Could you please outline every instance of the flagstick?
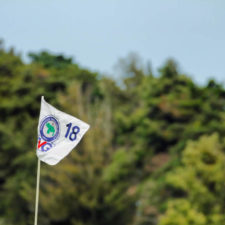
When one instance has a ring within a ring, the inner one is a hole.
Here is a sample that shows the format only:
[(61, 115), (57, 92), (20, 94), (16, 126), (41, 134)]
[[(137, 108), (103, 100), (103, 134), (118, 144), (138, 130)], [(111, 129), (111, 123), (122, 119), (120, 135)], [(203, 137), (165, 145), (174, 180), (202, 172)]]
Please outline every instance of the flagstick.
[(38, 207), (39, 195), (39, 191), (40, 175), (40, 163), (41, 165), (40, 160), (38, 157), (37, 175), (37, 179), (36, 188), (36, 196), (35, 211), (35, 216), (34, 225), (37, 225), (38, 213)]

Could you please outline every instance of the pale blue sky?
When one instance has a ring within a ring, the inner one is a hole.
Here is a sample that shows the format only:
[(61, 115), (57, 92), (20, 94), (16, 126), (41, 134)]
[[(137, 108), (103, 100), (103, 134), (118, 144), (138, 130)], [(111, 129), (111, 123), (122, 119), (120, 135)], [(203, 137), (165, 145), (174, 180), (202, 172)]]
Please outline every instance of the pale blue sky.
[(151, 61), (154, 70), (160, 67), (169, 56), (175, 58), (178, 62), (182, 71), (191, 76), (197, 81), (204, 84), (208, 78), (213, 77), (221, 82), (225, 83), (225, 0), (125, 0), (35, 0), (0, 0), (0, 38), (4, 39), (6, 47), (14, 46), (17, 52), (21, 52), (24, 56), (31, 51), (39, 51), (45, 49), (52, 51), (54, 53), (62, 53), (68, 56), (72, 56), (81, 65), (110, 75), (114, 73), (113, 67), (120, 57), (124, 57), (131, 52), (136, 52), (146, 61)]

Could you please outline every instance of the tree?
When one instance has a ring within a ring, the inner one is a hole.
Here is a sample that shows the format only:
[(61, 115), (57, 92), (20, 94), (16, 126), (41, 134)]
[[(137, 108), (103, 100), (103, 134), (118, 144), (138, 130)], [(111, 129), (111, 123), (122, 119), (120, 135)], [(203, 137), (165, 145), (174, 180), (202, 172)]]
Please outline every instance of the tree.
[(200, 224), (209, 225), (224, 224), (225, 220), (224, 214), (225, 204), (225, 196), (223, 191), (225, 186), (224, 175), (225, 177), (225, 161), (224, 146), (221, 145), (218, 135), (214, 134), (214, 135), (201, 137), (198, 141), (190, 142), (182, 153), (182, 164), (166, 175), (166, 187), (171, 193), (171, 198), (168, 203), (168, 207), (165, 215), (161, 219), (159, 225), (179, 224), (191, 224)]

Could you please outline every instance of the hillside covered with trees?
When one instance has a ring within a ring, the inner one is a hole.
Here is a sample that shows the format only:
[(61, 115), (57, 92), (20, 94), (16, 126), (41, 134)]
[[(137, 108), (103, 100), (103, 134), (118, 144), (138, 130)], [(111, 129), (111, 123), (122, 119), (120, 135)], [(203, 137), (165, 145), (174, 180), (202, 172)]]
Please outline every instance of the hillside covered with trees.
[(7, 50), (1, 45), (0, 50), (0, 191), (0, 225), (32, 225), (34, 218), (37, 158), (35, 153), (37, 141), (37, 127), (40, 109), (40, 101), (42, 94), (52, 105), (85, 121), (92, 126), (76, 149), (60, 163), (53, 167), (42, 163), (40, 189), (39, 224), (48, 225), (225, 225), (225, 88), (212, 79), (204, 87), (194, 83), (192, 79), (179, 71), (176, 62), (169, 60), (164, 64), (157, 75), (153, 74), (151, 67), (142, 63), (136, 56), (130, 56), (120, 61), (121, 80), (117, 81), (110, 78), (83, 68), (69, 58), (44, 52), (30, 54), (30, 63), (26, 63), (12, 50)]

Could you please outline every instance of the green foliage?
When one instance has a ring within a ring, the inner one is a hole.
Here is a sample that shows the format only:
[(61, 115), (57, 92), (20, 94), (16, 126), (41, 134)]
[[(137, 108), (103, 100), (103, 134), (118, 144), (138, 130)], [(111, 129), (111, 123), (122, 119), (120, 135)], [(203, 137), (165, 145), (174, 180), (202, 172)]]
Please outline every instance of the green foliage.
[(39, 217), (39, 223), (45, 225), (126, 225), (210, 225), (225, 224), (224, 212), (225, 208), (224, 182), (225, 172), (225, 140), (223, 136), (225, 132), (225, 91), (223, 86), (212, 80), (204, 87), (200, 87), (185, 75), (180, 73), (176, 63), (169, 59), (160, 70), (158, 76), (154, 76), (149, 65), (145, 65), (137, 55), (133, 54), (119, 61), (118, 68), (123, 78), (116, 82), (79, 66), (70, 58), (45, 52), (30, 54), (31, 62), (25, 65), (20, 57), (14, 53), (13, 49), (6, 51), (0, 46), (0, 193), (0, 224), (33, 225), (36, 176), (36, 157), (35, 152), (38, 120), (40, 107), (40, 99), (42, 95), (58, 108), (86, 121), (91, 125), (91, 129), (76, 149), (58, 165), (52, 168), (42, 163), (41, 174)]
[(196, 225), (205, 225), (206, 223), (206, 219), (204, 215), (196, 210), (194, 208), (189, 202), (184, 199), (180, 200), (176, 200), (169, 204), (166, 216), (161, 219), (160, 224), (161, 225), (176, 225), (180, 224), (185, 225), (191, 225), (189, 224)]
[(58, 69), (62, 69), (69, 65), (71, 65), (72, 61), (72, 58), (66, 58), (62, 55), (57, 55), (57, 56), (47, 53), (49, 52), (44, 51), (39, 54), (31, 53), (30, 52), (29, 56), (34, 64), (35, 63), (42, 65), (45, 68), (49, 68), (53, 67)]
[(181, 160), (183, 164), (179, 167), (168, 173), (165, 180), (167, 189), (169, 189), (173, 198), (169, 203), (165, 216), (161, 220), (160, 225), (173, 224), (181, 224), (181, 219), (183, 224), (222, 224), (225, 220), (224, 214), (225, 200), (223, 191), (225, 186), (224, 175), (225, 177), (225, 156), (217, 134), (210, 136), (204, 136), (198, 141), (189, 143), (183, 152)]

